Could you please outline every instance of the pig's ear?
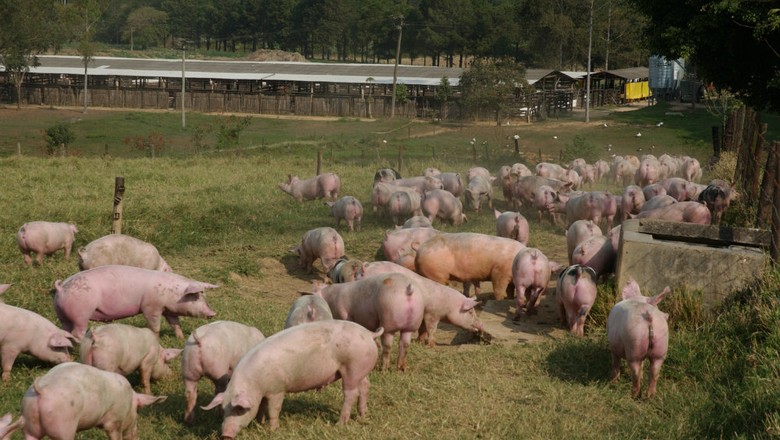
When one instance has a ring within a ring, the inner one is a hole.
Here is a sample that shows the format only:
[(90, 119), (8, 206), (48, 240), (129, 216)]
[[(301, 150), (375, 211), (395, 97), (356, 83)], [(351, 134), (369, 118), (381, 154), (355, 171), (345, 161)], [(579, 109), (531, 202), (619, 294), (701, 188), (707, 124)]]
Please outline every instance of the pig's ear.
[(237, 408), (241, 408), (247, 410), (251, 409), (252, 404), (246, 391), (240, 391), (234, 395), (230, 403), (232, 407)]
[(180, 303), (199, 300), (201, 296), (201, 291), (197, 291), (197, 292), (184, 293), (179, 299)]
[(205, 406), (201, 406), (202, 411), (203, 410), (210, 410), (222, 404), (224, 400), (224, 393), (218, 393), (209, 404)]
[(73, 347), (71, 340), (63, 334), (59, 332), (53, 334), (49, 337), (48, 344), (49, 346), (54, 348), (69, 347)]
[(474, 308), (481, 303), (477, 300), (472, 298), (464, 298), (463, 302), (462, 302), (460, 311), (462, 312), (466, 312)]
[(641, 297), (641, 292), (639, 287), (636, 281), (632, 277), (622, 289), (622, 299), (624, 300), (637, 297)]
[(496, 218), (499, 218), (501, 214), (497, 209), (494, 209), (494, 214)]
[(162, 357), (164, 362), (166, 362), (166, 363), (175, 358), (182, 352), (182, 349), (165, 349), (162, 353)]
[(648, 304), (654, 305), (658, 306), (656, 305), (661, 302), (671, 291), (669, 287), (670, 286), (666, 286), (662, 292), (652, 297), (647, 300)]
[(138, 408), (148, 406), (157, 403), (165, 401), (167, 398), (167, 396), (156, 396), (145, 394), (137, 393), (133, 392), (133, 401)]

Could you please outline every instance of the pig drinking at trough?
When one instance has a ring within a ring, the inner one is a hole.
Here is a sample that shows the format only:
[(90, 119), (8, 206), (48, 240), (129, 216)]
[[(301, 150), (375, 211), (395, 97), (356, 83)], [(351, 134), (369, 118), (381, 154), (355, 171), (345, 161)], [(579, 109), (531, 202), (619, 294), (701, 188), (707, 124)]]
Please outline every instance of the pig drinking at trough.
[(617, 254), (610, 237), (602, 235), (594, 235), (581, 242), (573, 251), (571, 263), (590, 267), (599, 276), (604, 276), (614, 272), (615, 263)]
[(421, 205), (423, 214), (432, 222), (435, 218), (439, 218), (443, 222), (456, 226), (461, 225), (466, 219), (461, 201), (447, 190), (429, 190), (424, 196)]
[(181, 353), (181, 349), (165, 349), (160, 345), (157, 335), (147, 328), (140, 328), (123, 324), (108, 324), (103, 326), (92, 328), (87, 332), (79, 347), (80, 362), (106, 371), (111, 371), (127, 376), (140, 369), (141, 382), (146, 395), (151, 393), (151, 379), (158, 380), (171, 375), (172, 371), (167, 364)]
[(359, 231), (363, 214), (363, 207), (360, 201), (351, 196), (345, 196), (334, 202), (326, 202), (326, 205), (330, 207), (331, 214), (336, 220), (336, 227), (339, 227), (341, 221), (345, 220), (350, 231), (354, 231), (356, 225)]
[(527, 248), (518, 252), (513, 260), (512, 267), (512, 276), (515, 289), (515, 294), (517, 303), (516, 312), (513, 319), (518, 321), (524, 312), (528, 315), (536, 314), (538, 304), (544, 291), (547, 287), (552, 271), (556, 270), (560, 267), (557, 263), (551, 262), (548, 259), (539, 249), (533, 248)]
[(295, 300), (288, 313), (284, 326), (284, 329), (297, 325), (309, 322), (333, 319), (332, 313), (327, 303), (322, 297), (315, 295), (304, 295)]
[(584, 324), (587, 316), (596, 299), (597, 293), (596, 279), (597, 275), (590, 267), (575, 264), (563, 270), (559, 276), (556, 288), (556, 295), (562, 323), (566, 325), (572, 335), (582, 337), (584, 336)]
[(179, 322), (179, 315), (208, 318), (215, 316), (215, 312), (208, 307), (203, 291), (219, 286), (190, 279), (177, 274), (119, 265), (107, 265), (77, 273), (63, 281), (56, 280), (54, 284), (54, 308), (64, 330), (69, 331), (79, 340), (84, 336), (89, 320), (105, 322), (141, 314), (147, 319), (149, 328), (158, 336), (160, 331), (160, 320), (164, 316), (180, 340), (184, 337)]
[(645, 359), (649, 359), (649, 380), (647, 396), (652, 397), (655, 393), (660, 370), (668, 351), (668, 314), (661, 312), (656, 306), (670, 291), (668, 286), (658, 295), (651, 297), (642, 296), (638, 284), (632, 279), (622, 289), (622, 300), (613, 307), (608, 316), (606, 328), (612, 359), (611, 378), (613, 382), (617, 381), (620, 371), (621, 359), (626, 359), (631, 372), (632, 382), (632, 394), (635, 398), (640, 396), (642, 365)]
[(308, 231), (302, 236), (301, 244), (291, 251), (298, 255), (301, 268), (306, 269), (308, 273), (313, 273), (313, 261), (319, 258), (323, 267), (327, 273), (338, 260), (345, 255), (343, 239), (335, 229), (328, 227), (319, 227)]
[(415, 262), (416, 272), (441, 284), (448, 284), (449, 280), (464, 282), (464, 294), (469, 297), (469, 284), (488, 280), (492, 282), (495, 298), (500, 301), (506, 297), (508, 288), (512, 281), (512, 262), (517, 253), (526, 247), (522, 243), (506, 238), (477, 233), (443, 233), (430, 238), (418, 247)]
[(723, 180), (713, 180), (707, 187), (698, 194), (698, 201), (705, 204), (711, 213), (711, 222), (714, 226), (720, 224), (721, 217), (730, 204), (732, 197), (732, 184)]
[(369, 384), (368, 375), (376, 365), (378, 354), (376, 340), (383, 332), (382, 328), (372, 332), (353, 322), (338, 320), (330, 320), (303, 324), (286, 329), (267, 338), (252, 348), (241, 360), (236, 367), (225, 391), (216, 395), (210, 404), (202, 408), (206, 410), (221, 406), (223, 413), (221, 439), (232, 439), (256, 417), (262, 422), (267, 415), (271, 431), (279, 428), (279, 416), (285, 394), (320, 389), (341, 378), (344, 397), (339, 423), (343, 424), (349, 421), (353, 405), (358, 402), (358, 412), (361, 417), (366, 415)]
[[(44, 361), (54, 363), (62, 363), (72, 360), (68, 351), (76, 340), (70, 333), (56, 327), (52, 322), (40, 315), (28, 310), (0, 303), (0, 355), (2, 363), (2, 378), (4, 382), (10, 380), (12, 368), (16, 358), (21, 353), (26, 353)], [(8, 284), (0, 285), (0, 295), (11, 286)]]
[(216, 321), (197, 328), (191, 334), (187, 340), (182, 353), (181, 368), (185, 391), (186, 406), (184, 419), (185, 423), (190, 424), (194, 421), (194, 410), (197, 399), (197, 384), (202, 377), (206, 377), (214, 384), (215, 390), (214, 396), (225, 391), (232, 373), (242, 357), (254, 346), (266, 337), (256, 328), (232, 321)]
[(137, 412), (138, 408), (164, 401), (166, 397), (135, 393), (127, 379), (119, 374), (102, 370), (83, 364), (68, 362), (54, 367), (43, 376), (36, 378), (23, 397), (21, 404), (21, 414), (24, 420), (23, 432), (27, 440), (40, 439), (44, 437), (55, 439), (75, 439), (77, 432), (97, 427), (106, 431), (110, 439), (137, 440)]
[(527, 244), (530, 234), (528, 221), (523, 215), (518, 212), (508, 211), (502, 213), (497, 210), (493, 210), (496, 217), (496, 236), (513, 239), (525, 245)]
[(324, 173), (305, 180), (301, 180), (296, 176), (288, 175), (288, 182), (279, 183), (278, 187), (298, 201), (311, 200), (323, 198), (334, 200), (338, 198), (341, 183), (339, 176), (333, 173)]
[(124, 265), (167, 272), (173, 271), (163, 259), (154, 245), (133, 237), (121, 234), (110, 234), (90, 242), (87, 246), (78, 249), (78, 263), (80, 270), (86, 270), (105, 265)]
[(478, 304), (476, 300), (464, 297), (461, 293), (451, 288), (421, 276), (414, 272), (395, 263), (379, 261), (352, 266), (347, 266), (347, 270), (342, 270), (341, 277), (344, 281), (353, 281), (367, 277), (389, 273), (401, 273), (416, 281), (421, 286), (424, 300), (424, 319), (419, 331), (418, 340), (431, 346), (436, 344), (434, 334), (440, 321), (460, 327), (470, 332), (479, 333), (483, 331), (483, 326), (474, 309)]
[(75, 238), (75, 234), (79, 231), (74, 224), (41, 221), (27, 222), (20, 228), (17, 234), (17, 243), (25, 261), (28, 265), (32, 265), (32, 253), (36, 254), (35, 258), (40, 266), (43, 262), (44, 255), (49, 256), (61, 249), (64, 249), (66, 259), (69, 258)]
[(422, 287), (409, 277), (395, 272), (366, 278), (348, 283), (325, 285), (319, 282), (314, 283), (313, 294), (323, 297), (328, 304), (335, 319), (353, 321), (372, 331), (376, 331), (380, 327), (384, 328), (382, 339), (382, 368), (386, 369), (389, 364), (389, 358), (395, 333), (400, 333), (397, 369), (406, 370), (406, 354), (414, 332), (420, 328), (424, 315), (424, 301)]

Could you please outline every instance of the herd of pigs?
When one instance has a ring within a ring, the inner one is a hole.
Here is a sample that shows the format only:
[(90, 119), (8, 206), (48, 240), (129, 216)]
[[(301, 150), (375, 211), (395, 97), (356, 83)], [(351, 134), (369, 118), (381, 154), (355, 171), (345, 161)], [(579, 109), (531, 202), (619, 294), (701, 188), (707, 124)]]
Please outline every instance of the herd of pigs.
[[(614, 270), (621, 220), (637, 217), (716, 225), (735, 194), (728, 182), (718, 180), (701, 185), (701, 167), (694, 157), (625, 156), (589, 164), (579, 158), (566, 166), (542, 162), (532, 171), (523, 164), (502, 166), (495, 177), (482, 166), (469, 169), (463, 186), (460, 174), (428, 168), (421, 177), (402, 178), (394, 169), (381, 169), (375, 174), (371, 199), (374, 213), (391, 219), (397, 228), (386, 233), (382, 245), (386, 261), (364, 262), (347, 259), (342, 236), (331, 226), (305, 231), (296, 252), (302, 267), (312, 272), (318, 258), (331, 283), (317, 282), (292, 304), (282, 332), (266, 337), (256, 328), (232, 321), (215, 321), (193, 330), (182, 349), (162, 348), (158, 339), (163, 316), (180, 339), (184, 339), (178, 316), (214, 317), (203, 293), (218, 286), (174, 274), (154, 245), (120, 233), (102, 237), (77, 250), (79, 273), (53, 283), (53, 303), (61, 328), (34, 312), (0, 302), (0, 351), (3, 381), (10, 381), (13, 362), (21, 352), (58, 365), (34, 380), (22, 399), (20, 417), (14, 422), (11, 413), (0, 419), (0, 440), (21, 429), (27, 439), (75, 437), (75, 432), (99, 426), (113, 438), (136, 438), (137, 408), (166, 399), (151, 394), (150, 382), (172, 373), (167, 363), (180, 355), (185, 394), (184, 422), (193, 424), (198, 381), (205, 376), (215, 384), (215, 397), (204, 409), (222, 408), (221, 438), (232, 438), (255, 418), (277, 429), (284, 394), (320, 388), (341, 378), (344, 397), (339, 423), (346, 423), (356, 402), (361, 416), (367, 411), (368, 376), (382, 357), (381, 367), (386, 369), (396, 332), (400, 336), (396, 368), (405, 370), (407, 352), (416, 331), (419, 342), (433, 345), (440, 320), (478, 335), (483, 332), (470, 286), (479, 294), (480, 282), (490, 280), (497, 301), (513, 293), (517, 303), (513, 320), (534, 314), (553, 273), (560, 271), (554, 291), (562, 322), (574, 336), (582, 336), (587, 315), (597, 296), (597, 282)], [(621, 359), (626, 359), (632, 376), (632, 394), (639, 397), (643, 360), (650, 360), (648, 396), (653, 395), (668, 345), (667, 315), (656, 307), (670, 290), (645, 298), (633, 280), (623, 288), (622, 299), (609, 313), (607, 327), (614, 381), (619, 377)], [(337, 174), (325, 173), (302, 181), (293, 175), (278, 187), (300, 201), (327, 198), (338, 229), (344, 219), (350, 231), (360, 227), (364, 207), (355, 196), (339, 197), (341, 183)], [(66, 257), (70, 255), (77, 231), (73, 224), (38, 221), (23, 224), (16, 237), (27, 265), (63, 249)], [(566, 227), (568, 267), (550, 260), (538, 249), (528, 247), (529, 223), (520, 210)], [(468, 210), (479, 211), (485, 203), (496, 215), (496, 234), (440, 231), (432, 227), (434, 220), (458, 227), (466, 220), (461, 195)], [(626, 185), (622, 194), (581, 190), (594, 182), (607, 179)], [(89, 321), (107, 322), (142, 314), (149, 328), (112, 323), (90, 328)], [(492, 187), (499, 186), (510, 211), (493, 210)], [(144, 393), (135, 392), (125, 377), (139, 370)], [(463, 294), (447, 285), (451, 281), (463, 282)], [(76, 342), (80, 362), (70, 362)], [(0, 284), (0, 294), (12, 286)]]

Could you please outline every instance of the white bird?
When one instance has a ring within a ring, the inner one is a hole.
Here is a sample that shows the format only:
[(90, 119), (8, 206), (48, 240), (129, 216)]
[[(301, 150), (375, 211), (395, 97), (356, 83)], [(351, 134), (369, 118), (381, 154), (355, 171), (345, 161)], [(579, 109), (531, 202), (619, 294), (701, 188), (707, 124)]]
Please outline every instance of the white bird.
[(605, 123), (607, 122), (603, 123), (603, 127), (608, 127), (607, 123)]
[(553, 139), (557, 139), (558, 137), (557, 136), (553, 136)]
[(663, 126), (664, 122), (659, 122), (659, 123), (655, 125), (658, 127), (659, 127)]
[(641, 137), (642, 136), (641, 132), (638, 132), (636, 135), (636, 137)]

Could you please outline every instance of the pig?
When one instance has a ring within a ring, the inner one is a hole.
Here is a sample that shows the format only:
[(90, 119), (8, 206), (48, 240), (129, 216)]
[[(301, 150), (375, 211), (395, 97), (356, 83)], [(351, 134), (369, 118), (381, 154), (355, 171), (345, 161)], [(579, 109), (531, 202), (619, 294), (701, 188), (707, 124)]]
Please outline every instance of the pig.
[(496, 177), (496, 181), (501, 181), (511, 176), (511, 167), (508, 165), (502, 165), (499, 169), (497, 174)]
[(415, 271), (419, 274), (442, 284), (446, 284), (451, 280), (464, 282), (464, 295), (469, 296), (469, 284), (487, 280), (492, 281), (495, 299), (504, 300), (512, 280), (512, 262), (517, 253), (526, 247), (522, 243), (506, 238), (477, 233), (439, 233), (418, 246), (415, 261)]
[(555, 291), (562, 323), (567, 327), (573, 336), (583, 337), (585, 320), (596, 299), (597, 293), (596, 279), (597, 275), (591, 267), (575, 264), (563, 270), (559, 276)]
[(662, 180), (665, 178), (676, 176), (680, 167), (680, 160), (671, 156), (667, 154), (663, 154), (658, 158), (659, 162), (659, 168), (661, 179)]
[(534, 173), (525, 165), (521, 163), (516, 163), (511, 166), (510, 173), (513, 176), (517, 177), (517, 178), (534, 175)]
[(182, 378), (184, 383), (186, 403), (184, 421), (190, 426), (194, 421), (194, 410), (197, 399), (197, 386), (200, 379), (206, 377), (214, 384), (215, 390), (214, 395), (224, 392), (231, 376), (240, 360), (251, 348), (265, 339), (263, 333), (256, 328), (232, 321), (215, 321), (199, 327), (191, 333), (185, 344), (182, 354), (181, 365)]
[(678, 203), (677, 199), (676, 199), (671, 196), (663, 194), (665, 195), (656, 196), (652, 198), (647, 200), (640, 210), (640, 213), (648, 211)]
[(284, 326), (284, 329), (297, 325), (309, 322), (333, 319), (332, 313), (327, 303), (322, 297), (314, 295), (305, 295), (298, 298), (292, 305), (288, 313)]
[(640, 187), (643, 187), (658, 182), (660, 179), (660, 164), (656, 158), (651, 156), (643, 158), (635, 173), (635, 184)]
[(516, 199), (513, 193), (513, 188), (518, 177), (512, 176), (511, 174), (502, 178), (499, 185), (502, 191), (503, 196), (507, 206), (510, 209), (518, 209), (522, 204), (522, 200)]
[(411, 228), (433, 228), (431, 221), (428, 217), (424, 216), (415, 216), (405, 221), (402, 227), (406, 229)]
[(467, 187), (464, 193), (464, 199), (468, 208), (475, 211), (480, 211), (482, 204), (482, 199), (486, 198), (489, 209), (493, 210), (492, 199), (492, 187), (490, 182), (481, 175), (477, 175), (469, 179)]
[(595, 165), (590, 164), (586, 164), (579, 168), (580, 169), (575, 168), (574, 170), (580, 175), (581, 179), (581, 185), (585, 185), (587, 184), (589, 188), (592, 188), (592, 184), (596, 181), (596, 170)]
[(63, 281), (57, 279), (54, 283), (54, 308), (64, 330), (71, 332), (79, 342), (84, 336), (89, 319), (105, 322), (141, 314), (146, 318), (150, 329), (159, 336), (161, 317), (165, 317), (179, 339), (183, 339), (183, 334), (179, 322), (179, 315), (208, 318), (215, 316), (215, 312), (209, 308), (204, 295), (204, 290), (217, 288), (217, 285), (193, 280), (177, 274), (119, 265), (107, 265), (74, 274)]
[(418, 193), (411, 191), (395, 191), (390, 197), (386, 205), (386, 211), (392, 218), (394, 226), (399, 226), (407, 219), (413, 216), (422, 215), (421, 202), (421, 198)]
[(571, 168), (567, 168), (564, 173), (561, 180), (565, 182), (570, 182), (572, 190), (578, 190), (582, 186), (583, 182), (582, 176), (575, 170)]
[(533, 206), (537, 209), (539, 222), (541, 223), (543, 215), (543, 213), (549, 213), (551, 224), (558, 224), (558, 217), (559, 209), (555, 203), (560, 201), (559, 193), (551, 187), (546, 185), (542, 185), (535, 190), (533, 194)]
[[(460, 173), (447, 172), (443, 173), (433, 168), (429, 168), (425, 170), (424, 175), (439, 178), (442, 183), (442, 189), (450, 192), (456, 197), (460, 197), (464, 189), (461, 178)], [(432, 174), (434, 170), (437, 173)]]
[(311, 200), (323, 198), (334, 200), (338, 198), (341, 184), (339, 176), (334, 173), (324, 173), (305, 180), (300, 180), (298, 176), (288, 175), (288, 182), (284, 183), (279, 183), (278, 187), (298, 201)]
[(567, 227), (577, 220), (593, 220), (596, 224), (600, 224), (603, 218), (606, 220), (606, 228), (610, 229), (617, 213), (617, 198), (612, 194), (605, 191), (593, 191), (584, 194), (579, 197), (572, 197), (565, 206), (566, 218), (568, 223)]
[(5, 440), (10, 440), (12, 434), (17, 430), (22, 428), (24, 423), (24, 419), (20, 418), (16, 421), (12, 423), (12, 417), (11, 413), (6, 413), (0, 420), (0, 439)]
[(351, 196), (345, 196), (334, 202), (325, 202), (330, 208), (331, 214), (336, 220), (336, 227), (339, 227), (342, 219), (346, 221), (350, 232), (355, 231), (355, 225), (357, 226), (357, 230), (360, 230), (363, 213), (363, 207), (360, 201)]
[(325, 271), (329, 271), (336, 262), (345, 255), (345, 249), (343, 239), (337, 231), (330, 227), (318, 227), (310, 230), (304, 233), (300, 245), (290, 251), (299, 256), (299, 261), (300, 267), (306, 269), (308, 273), (313, 273), (313, 261), (319, 258)]
[(544, 162), (539, 162), (535, 167), (535, 173), (537, 176), (550, 178), (565, 181), (566, 168), (565, 168), (560, 165), (552, 163)]
[(602, 235), (595, 235), (585, 240), (578, 245), (573, 252), (571, 260), (572, 264), (587, 266), (593, 269), (597, 276), (604, 276), (610, 273), (613, 273), (617, 254), (610, 237)]
[(496, 236), (513, 239), (525, 245), (527, 245), (530, 233), (529, 230), (529, 224), (526, 218), (518, 212), (508, 211), (502, 213), (498, 210), (494, 210), (494, 214), (496, 218)]
[(610, 172), (610, 167), (609, 163), (605, 161), (600, 159), (594, 163), (595, 173), (595, 181), (601, 181), (606, 179)]
[(661, 183), (653, 183), (655, 184), (648, 185), (642, 188), (643, 194), (646, 202), (657, 196), (662, 196), (667, 194), (666, 187), (665, 189)]
[(133, 237), (121, 234), (109, 234), (91, 242), (87, 245), (78, 249), (78, 265), (80, 270), (87, 270), (95, 267), (114, 264), (125, 265), (166, 272), (172, 272), (171, 268), (160, 255), (157, 249), (154, 245)]
[[(418, 246), (426, 241), (430, 238), (442, 232), (432, 228), (409, 228), (407, 229), (399, 229), (386, 232), (382, 244), (383, 255), (385, 260), (395, 262), (399, 260), (405, 252), (413, 251), (417, 254), (413, 247), (414, 242)], [(409, 262), (403, 266), (414, 270), (414, 258)]]
[(71, 223), (38, 221), (25, 223), (21, 226), (17, 234), (17, 242), (26, 264), (32, 265), (32, 253), (36, 253), (35, 258), (39, 265), (42, 265), (44, 255), (49, 256), (64, 248), (65, 259), (69, 258), (75, 238), (75, 235), (78, 231), (77, 226)]
[(114, 372), (104, 371), (91, 366), (73, 362), (56, 365), (43, 376), (36, 378), (23, 397), (21, 404), (21, 414), (25, 424), (23, 430), (26, 440), (39, 439), (46, 437), (57, 439), (74, 439), (77, 432), (96, 427), (103, 428), (111, 439), (120, 439), (133, 440), (137, 439), (137, 410), (141, 407), (164, 401), (167, 397), (135, 393), (127, 379), (123, 376)]
[(361, 417), (366, 416), (369, 381), (368, 376), (377, 363), (378, 353), (376, 339), (384, 333), (382, 328), (372, 332), (353, 322), (340, 320), (330, 320), (307, 323), (289, 328), (270, 336), (249, 350), (236, 367), (225, 391), (217, 394), (211, 402), (201, 409), (208, 410), (221, 405), (223, 416), (221, 439), (232, 439), (256, 417), (261, 422), (268, 416), (270, 430), (274, 431), (279, 428), (279, 417), (285, 393), (293, 393), (322, 388), (341, 378), (344, 399), (338, 424), (344, 424), (349, 421), (353, 405), (358, 401), (358, 412)]
[(437, 168), (433, 167), (429, 167), (424, 170), (423, 171), (422, 175), (426, 177), (432, 177), (437, 176), (441, 174), (441, 171)]
[(634, 179), (638, 166), (638, 164), (635, 166), (632, 161), (626, 160), (628, 159), (624, 159), (614, 164), (613, 171), (614, 179), (616, 183), (622, 183), (624, 186), (629, 184)]
[(535, 315), (542, 294), (547, 287), (552, 271), (559, 269), (559, 264), (550, 261), (538, 248), (525, 248), (517, 253), (513, 260), (512, 267), (512, 276), (517, 304), (516, 311), (513, 320), (518, 321), (524, 312), (528, 315)]
[(397, 179), (392, 183), (398, 186), (402, 186), (415, 189), (419, 194), (423, 194), (427, 191), (435, 189), (443, 189), (443, 182), (438, 177), (422, 176), (416, 176), (414, 177)]
[(679, 201), (688, 201), (696, 199), (697, 189), (696, 185), (694, 183), (678, 177), (671, 177), (673, 178), (668, 178), (660, 182), (663, 187), (666, 191), (666, 194), (674, 198)]
[(714, 226), (720, 224), (723, 212), (728, 208), (732, 197), (732, 184), (723, 180), (713, 180), (707, 187), (698, 194), (697, 200), (706, 205), (711, 214), (711, 222)]
[(415, 189), (397, 185), (390, 183), (379, 182), (374, 185), (372, 192), (371, 199), (373, 213), (379, 212), (383, 215), (387, 214), (386, 209), (391, 195), (398, 191), (403, 191), (412, 192), (419, 195), (419, 193)]
[(646, 200), (643, 189), (635, 185), (630, 185), (625, 187), (621, 200), (620, 207), (620, 221), (628, 219), (633, 215), (637, 215), (640, 211)]
[(689, 181), (693, 182), (697, 182), (701, 179), (702, 175), (702, 171), (700, 163), (697, 159), (691, 157), (685, 156), (680, 169), (681, 177)]
[[(2, 363), (2, 381), (7, 382), (11, 377), (12, 367), (17, 356), (21, 353), (26, 353), (44, 361), (58, 364), (72, 360), (68, 350), (78, 340), (70, 333), (58, 328), (50, 321), (37, 313), (0, 302), (0, 355)], [(10, 284), (2, 284), (0, 288), (0, 295), (10, 288)]]
[(521, 203), (533, 204), (534, 199), (534, 195), (541, 186), (547, 186), (560, 193), (563, 192), (567, 192), (571, 190), (571, 183), (553, 179), (537, 176), (525, 176), (517, 179), (512, 189), (513, 198)]
[(172, 371), (167, 364), (181, 353), (182, 349), (164, 349), (160, 344), (156, 334), (147, 328), (140, 328), (123, 324), (109, 324), (89, 329), (82, 340), (79, 349), (79, 362), (107, 371), (112, 371), (126, 376), (140, 369), (141, 382), (146, 395), (151, 393), (151, 379), (158, 380), (171, 375)]
[(422, 212), (432, 223), (435, 218), (439, 218), (441, 221), (453, 226), (458, 226), (467, 220), (466, 216), (463, 212), (463, 207), (461, 201), (451, 193), (445, 190), (431, 190), (425, 194), (421, 203)]
[(475, 176), (480, 176), (486, 179), (491, 184), (495, 179), (486, 168), (482, 167), (472, 167), (467, 171), (466, 180), (469, 181)]
[(352, 281), (362, 279), (366, 277), (390, 273), (401, 273), (416, 281), (423, 287), (422, 291), (424, 300), (424, 318), (418, 334), (418, 341), (431, 347), (436, 345), (435, 332), (440, 321), (446, 322), (474, 333), (482, 333), (483, 325), (476, 315), (475, 308), (479, 303), (474, 299), (467, 298), (454, 289), (421, 276), (414, 272), (395, 263), (379, 261), (349, 267), (348, 271), (342, 271), (341, 278), (345, 281)]
[(712, 218), (712, 214), (705, 204), (695, 201), (686, 201), (676, 203), (666, 206), (650, 210), (640, 212), (636, 218), (650, 218), (678, 222), (683, 222), (707, 225), (711, 224)]
[(391, 273), (366, 278), (348, 283), (325, 285), (318, 281), (314, 281), (313, 294), (320, 296), (327, 302), (335, 319), (347, 320), (355, 322), (372, 331), (376, 331), (379, 327), (385, 328), (382, 337), (382, 369), (387, 369), (395, 332), (400, 334), (397, 368), (402, 371), (406, 369), (406, 355), (414, 332), (420, 328), (424, 317), (424, 303), (422, 287), (409, 277), (399, 273)]
[(626, 359), (631, 372), (632, 382), (632, 394), (635, 399), (640, 395), (642, 372), (642, 364), (645, 359), (649, 359), (649, 382), (646, 397), (651, 398), (656, 392), (657, 382), (663, 362), (667, 356), (669, 334), (668, 325), (668, 314), (661, 312), (657, 307), (658, 303), (666, 297), (670, 291), (667, 285), (659, 295), (651, 297), (642, 296), (640, 289), (635, 280), (631, 279), (622, 289), (622, 300), (613, 307), (608, 316), (606, 326), (612, 361), (611, 374), (612, 383), (619, 379), (621, 359)]
[(602, 231), (598, 225), (591, 220), (577, 220), (570, 225), (566, 232), (567, 248), (567, 252), (570, 266), (572, 263), (572, 259), (574, 251), (579, 244), (593, 236), (603, 235)]
[(373, 182), (375, 184), (379, 182), (385, 182), (389, 183), (401, 178), (401, 174), (392, 168), (383, 168), (376, 171)]

